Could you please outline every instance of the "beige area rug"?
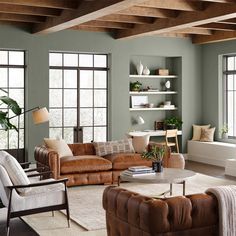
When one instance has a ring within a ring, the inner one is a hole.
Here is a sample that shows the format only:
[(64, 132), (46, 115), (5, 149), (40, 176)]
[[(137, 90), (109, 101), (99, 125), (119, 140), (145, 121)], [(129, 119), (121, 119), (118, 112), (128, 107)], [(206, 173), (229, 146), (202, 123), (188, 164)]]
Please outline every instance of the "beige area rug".
[[(81, 226), (88, 230), (95, 230), (102, 229), (106, 228), (105, 215), (102, 205), (102, 195), (104, 190), (107, 186), (99, 185), (94, 186), (87, 186), (73, 187), (69, 188), (69, 196), (70, 210), (71, 218)], [(205, 175), (201, 174), (197, 174), (186, 181), (186, 194), (203, 193), (207, 188), (215, 186), (226, 185), (232, 185), (236, 184), (236, 182), (228, 180), (212, 177)], [(170, 188), (168, 184), (150, 184), (128, 183), (122, 183), (120, 187), (148, 196), (156, 196), (161, 193), (166, 191)], [(173, 187), (173, 196), (182, 195), (182, 185), (174, 184)]]

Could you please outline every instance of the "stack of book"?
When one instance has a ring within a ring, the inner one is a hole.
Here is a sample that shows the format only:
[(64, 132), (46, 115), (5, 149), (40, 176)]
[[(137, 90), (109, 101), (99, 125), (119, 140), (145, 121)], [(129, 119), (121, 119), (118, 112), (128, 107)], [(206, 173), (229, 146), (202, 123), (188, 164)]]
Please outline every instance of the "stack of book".
[(127, 171), (126, 169), (123, 173), (126, 175), (134, 177), (136, 176), (145, 175), (150, 175), (155, 174), (154, 170), (150, 167), (144, 166), (132, 166), (134, 167), (129, 167)]

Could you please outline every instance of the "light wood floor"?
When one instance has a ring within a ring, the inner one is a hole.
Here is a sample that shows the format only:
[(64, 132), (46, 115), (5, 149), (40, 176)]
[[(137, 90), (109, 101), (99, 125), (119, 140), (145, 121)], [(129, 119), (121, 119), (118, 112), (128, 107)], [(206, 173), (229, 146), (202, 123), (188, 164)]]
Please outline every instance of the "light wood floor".
[[(228, 179), (236, 181), (236, 177), (224, 176), (224, 168), (205, 164), (190, 161), (186, 161), (186, 169), (192, 170), (196, 172), (216, 177), (221, 178)], [(38, 235), (26, 224), (19, 219), (14, 219), (11, 224), (11, 235), (24, 236), (34, 236)], [(49, 226), (49, 229), (45, 231), (40, 231), (40, 235), (46, 236), (55, 235), (59, 236), (60, 235), (65, 236), (65, 232), (61, 232), (60, 226), (65, 224), (65, 217), (62, 213), (58, 212), (55, 215), (55, 221), (52, 226)], [(83, 229), (83, 228), (72, 222), (72, 228), (66, 232), (67, 236), (71, 236), (75, 235), (82, 236), (106, 236), (106, 230), (91, 231), (87, 231)], [(45, 225), (45, 220), (51, 213), (43, 213), (34, 216), (35, 221), (37, 221), (37, 225), (40, 222)], [(3, 236), (5, 235), (5, 220), (3, 216), (5, 214), (1, 214), (1, 208), (0, 211), (0, 235)]]

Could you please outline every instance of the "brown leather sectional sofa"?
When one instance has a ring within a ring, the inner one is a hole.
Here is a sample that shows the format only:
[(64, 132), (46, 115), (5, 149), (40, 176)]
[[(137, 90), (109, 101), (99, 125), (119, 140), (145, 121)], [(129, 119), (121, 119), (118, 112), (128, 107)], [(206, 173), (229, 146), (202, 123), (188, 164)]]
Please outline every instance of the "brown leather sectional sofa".
[(110, 186), (105, 189), (103, 196), (103, 206), (106, 212), (107, 230), (107, 236), (114, 236), (122, 235), (131, 236), (211, 236), (219, 236), (218, 225), (218, 204), (216, 199), (213, 195), (205, 194), (197, 194), (186, 196), (175, 197), (167, 199), (155, 199), (137, 194), (124, 189), (112, 186)]
[(44, 146), (36, 147), (34, 152), (34, 156), (38, 167), (48, 167), (53, 173), (53, 178), (58, 179), (67, 177), (69, 180), (67, 185), (70, 186), (80, 185), (95, 184), (109, 184), (117, 182), (118, 180), (119, 173), (124, 170), (131, 166), (137, 166), (142, 165), (151, 166), (151, 162), (141, 159), (140, 154), (132, 153), (124, 153), (112, 154), (102, 157), (96, 156), (95, 149), (92, 143), (77, 143), (73, 144), (69, 144), (70, 149), (72, 150), (73, 156), (68, 156), (59, 158), (58, 153), (51, 149), (49, 149)]

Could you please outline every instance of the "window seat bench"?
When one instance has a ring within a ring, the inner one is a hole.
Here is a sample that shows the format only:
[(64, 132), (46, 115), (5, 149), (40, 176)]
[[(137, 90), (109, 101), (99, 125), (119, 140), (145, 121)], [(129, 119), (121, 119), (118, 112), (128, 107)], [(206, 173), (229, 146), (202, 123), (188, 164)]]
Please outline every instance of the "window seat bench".
[(229, 159), (236, 159), (236, 144), (227, 143), (214, 141), (215, 142), (205, 142), (195, 141), (189, 140), (187, 145), (188, 153), (188, 160), (214, 165), (224, 167), (226, 166), (226, 160)]

